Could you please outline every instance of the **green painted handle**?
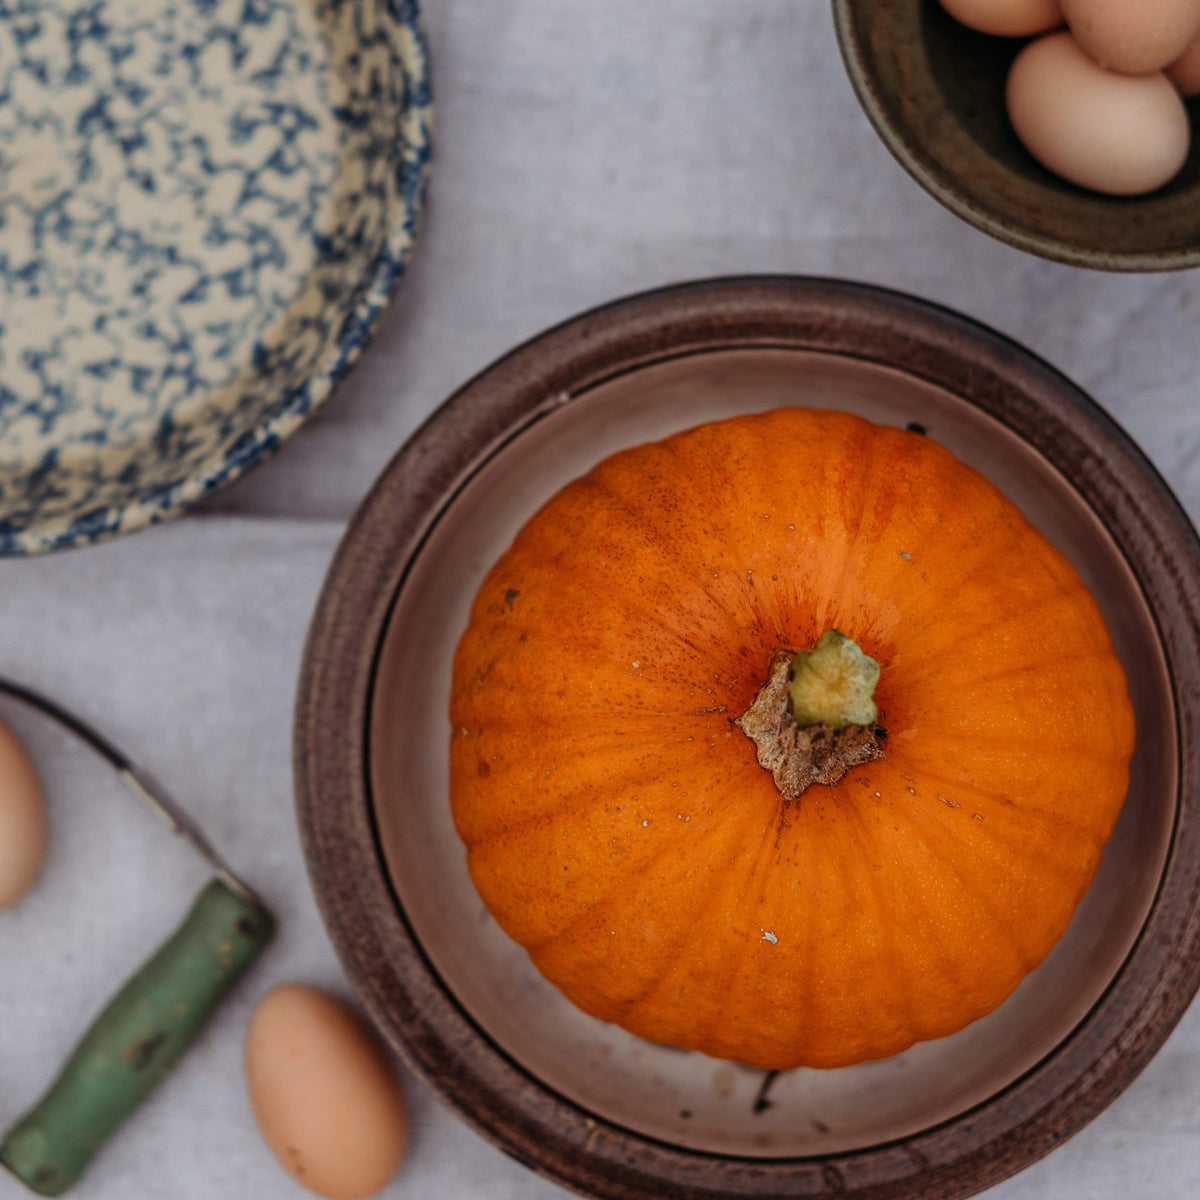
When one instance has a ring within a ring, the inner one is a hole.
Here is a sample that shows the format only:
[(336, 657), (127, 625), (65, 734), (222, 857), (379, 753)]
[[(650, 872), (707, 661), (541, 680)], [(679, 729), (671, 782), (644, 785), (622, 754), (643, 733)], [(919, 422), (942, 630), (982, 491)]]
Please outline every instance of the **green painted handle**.
[(76, 1182), (98, 1149), (171, 1070), (236, 980), (271, 940), (275, 921), (267, 910), (215, 880), (204, 889), (179, 929), (117, 994), (86, 1033), (44, 1098), (10, 1130), (0, 1148), (0, 1161), (39, 1194), (59, 1196)]

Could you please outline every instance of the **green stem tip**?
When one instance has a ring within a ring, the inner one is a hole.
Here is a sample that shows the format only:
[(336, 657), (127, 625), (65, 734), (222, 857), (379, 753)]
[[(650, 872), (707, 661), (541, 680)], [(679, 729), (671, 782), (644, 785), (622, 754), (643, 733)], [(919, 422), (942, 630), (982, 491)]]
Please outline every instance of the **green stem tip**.
[(878, 712), (873, 696), (880, 676), (880, 663), (865, 654), (853, 640), (835, 629), (827, 629), (812, 651), (801, 651), (792, 659), (789, 692), (793, 719), (799, 727), (823, 724), (833, 731), (840, 731), (852, 725), (867, 726), (876, 723)]

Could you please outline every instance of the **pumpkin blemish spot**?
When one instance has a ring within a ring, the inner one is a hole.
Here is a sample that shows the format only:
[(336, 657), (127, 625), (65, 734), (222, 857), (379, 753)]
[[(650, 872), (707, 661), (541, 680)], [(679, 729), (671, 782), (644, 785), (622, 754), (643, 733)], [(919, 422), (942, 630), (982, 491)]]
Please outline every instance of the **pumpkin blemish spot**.
[(778, 938), (776, 934), (770, 931), (762, 930), (762, 940), (774, 945), (778, 944)]

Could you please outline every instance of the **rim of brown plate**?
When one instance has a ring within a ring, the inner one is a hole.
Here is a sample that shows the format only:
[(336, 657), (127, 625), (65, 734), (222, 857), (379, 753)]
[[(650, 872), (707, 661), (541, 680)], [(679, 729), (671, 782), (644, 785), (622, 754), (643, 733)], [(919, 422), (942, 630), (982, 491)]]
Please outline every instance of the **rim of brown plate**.
[[(359, 507), (330, 567), (306, 643), (295, 714), (294, 762), (298, 815), (309, 872), (328, 930), (366, 1010), (410, 1068), (484, 1136), (535, 1171), (575, 1190), (608, 1200), (660, 1197), (694, 1200), (752, 1196), (946, 1200), (968, 1196), (1013, 1174), (1050, 1151), (1095, 1117), (1145, 1067), (1200, 988), (1200, 815), (1195, 794), (1200, 768), (1200, 706), (1187, 703), (1200, 690), (1200, 540), (1172, 492), (1127, 434), (1074, 384), (1023, 347), (974, 321), (925, 301), (868, 285), (819, 278), (748, 277), (682, 284), (624, 299), (569, 320), (510, 352), (453, 394), (402, 447)], [(929, 1130), (887, 1144), (820, 1157), (752, 1160), (684, 1149), (624, 1129), (559, 1096), (496, 1046), (461, 1007), (427, 960), (391, 887), (373, 821), (368, 768), (368, 727), (377, 654), (407, 569), (440, 514), (479, 467), (525, 428), (607, 378), (669, 358), (738, 346), (814, 350), (886, 364), (943, 387), (997, 419), (1030, 443), (1068, 479), (1106, 525), (1137, 577), (1158, 627), (1175, 697), (1180, 755), (1175, 830), (1155, 900), (1134, 947), (1099, 1001), (1070, 1035), (1033, 1069), (982, 1104)]]

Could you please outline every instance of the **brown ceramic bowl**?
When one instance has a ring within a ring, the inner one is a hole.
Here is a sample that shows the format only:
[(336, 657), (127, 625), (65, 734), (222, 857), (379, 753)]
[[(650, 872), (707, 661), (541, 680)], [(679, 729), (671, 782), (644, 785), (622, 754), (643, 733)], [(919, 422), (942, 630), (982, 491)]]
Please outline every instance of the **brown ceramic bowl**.
[[(445, 403), (398, 454), (358, 511), (331, 568), (306, 647), (296, 718), (295, 765), (300, 819), (311, 873), (330, 931), (367, 1010), (410, 1066), (481, 1132), (533, 1169), (589, 1195), (613, 1198), (826, 1197), (964, 1197), (1022, 1168), (1091, 1120), (1140, 1071), (1178, 1020), (1200, 983), (1200, 822), (1195, 784), (1200, 763), (1200, 548), (1185, 515), (1152, 467), (1119, 428), (1068, 380), (1015, 344), (957, 315), (897, 294), (835, 281), (763, 278), (693, 284), (636, 297), (571, 320), (501, 359)], [(1096, 879), (1059, 946), (997, 1011), (957, 1034), (879, 1062), (833, 1071), (762, 1072), (645, 1042), (582, 1014), (544, 981), (486, 913), (469, 880), (447, 803), (448, 699), (452, 652), (483, 574), (542, 501), (609, 452), (715, 418), (783, 405), (831, 406), (928, 433), (994, 480), (1075, 564), (1101, 604), (1127, 673), (1140, 731), (1130, 793)]]
[[(1163, 189), (1142, 198), (1107, 197), (1078, 188), (1047, 171), (1023, 148), (1009, 124), (1005, 104), (1005, 82), (1010, 64), (1027, 39), (994, 38), (973, 32), (952, 19), (936, 0), (833, 0), (835, 25), (848, 73), (864, 110), (890, 151), (918, 182), (956, 214), (989, 234), (1031, 253), (1079, 266), (1118, 271), (1157, 271), (1200, 265), (1200, 138), (1195, 138), (1189, 158), (1181, 173)], [(1199, 107), (1193, 100), (1189, 106), (1194, 117)]]

